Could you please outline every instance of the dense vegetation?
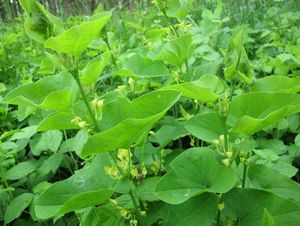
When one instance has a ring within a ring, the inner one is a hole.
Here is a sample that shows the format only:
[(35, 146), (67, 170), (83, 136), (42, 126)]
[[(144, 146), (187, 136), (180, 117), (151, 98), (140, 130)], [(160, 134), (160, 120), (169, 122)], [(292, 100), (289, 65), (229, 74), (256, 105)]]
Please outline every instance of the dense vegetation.
[[(127, 226), (296, 226), (300, 225), (300, 115), (300, 1), (222, 1), (178, 0), (126, 1), (107, 1), (89, 8), (90, 15), (65, 15), (56, 3), (54, 12), (51, 1), (20, 0), (8, 2), (17, 6), (17, 13), (9, 18), (1, 3), (0, 87), (0, 221), (6, 225), (34, 226), (38, 225)], [(96, 5), (98, 1), (81, 1)]]

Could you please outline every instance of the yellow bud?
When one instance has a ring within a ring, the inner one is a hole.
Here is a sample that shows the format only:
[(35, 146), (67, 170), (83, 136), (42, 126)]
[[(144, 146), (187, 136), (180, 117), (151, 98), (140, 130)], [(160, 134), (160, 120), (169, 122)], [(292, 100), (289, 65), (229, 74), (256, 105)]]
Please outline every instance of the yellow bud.
[(130, 159), (132, 155), (130, 151), (131, 150), (125, 149), (118, 149), (117, 158), (118, 156), (119, 160), (124, 161), (129, 161), (129, 159)]
[(230, 160), (228, 159), (223, 159), (222, 162), (225, 166), (229, 166), (230, 164)]
[(113, 199), (108, 200), (111, 202), (109, 203), (113, 203), (112, 204), (117, 206), (118, 205), (117, 200)]
[(129, 212), (124, 208), (121, 207), (120, 210), (120, 215), (126, 219), (127, 219), (128, 215)]
[(123, 93), (125, 91), (126, 87), (125, 85), (121, 85), (117, 87), (117, 91), (121, 93)]
[(216, 139), (211, 142), (216, 146), (218, 146), (220, 142), (220, 141)]
[(78, 126), (82, 129), (86, 127), (87, 123), (86, 121), (80, 121), (82, 122), (78, 122)]
[(135, 82), (136, 81), (132, 78), (129, 78), (128, 80), (128, 84), (131, 86), (133, 86)]
[(143, 166), (142, 169), (142, 175), (145, 176), (147, 175), (147, 171), (146, 167)]
[(138, 225), (138, 221), (135, 219), (131, 219), (130, 222), (130, 226), (137, 226)]
[(82, 121), (83, 120), (79, 117), (78, 116), (74, 117), (71, 121), (71, 123), (78, 125), (78, 123)]
[(152, 131), (147, 132), (150, 134), (148, 135), (153, 135), (154, 137), (155, 133), (156, 132)]
[(104, 104), (104, 100), (102, 99), (97, 101), (97, 106), (98, 108), (102, 108)]
[(223, 210), (225, 206), (224, 202), (218, 204), (218, 208), (221, 212)]
[(130, 170), (130, 174), (134, 177), (138, 177), (138, 172), (137, 168), (133, 168)]
[(106, 174), (112, 176), (112, 177), (116, 177), (118, 174), (118, 169), (115, 167), (114, 166), (110, 167), (105, 166), (105, 168), (104, 169)]
[(140, 211), (141, 216), (146, 216), (146, 211)]
[(233, 156), (233, 152), (231, 151), (227, 152), (225, 152), (225, 154), (230, 160)]
[(95, 100), (91, 101), (91, 106), (93, 110), (94, 108), (94, 110), (97, 108), (97, 104), (98, 100), (97, 99), (93, 99)]

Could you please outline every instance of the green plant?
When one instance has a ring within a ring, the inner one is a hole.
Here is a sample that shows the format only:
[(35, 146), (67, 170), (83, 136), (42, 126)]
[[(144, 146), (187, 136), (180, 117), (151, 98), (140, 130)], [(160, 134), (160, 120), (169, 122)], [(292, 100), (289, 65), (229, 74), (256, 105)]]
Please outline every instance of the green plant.
[[(262, 77), (254, 75), (261, 70), (254, 68), (247, 49), (252, 34), (247, 27), (240, 26), (230, 30), (226, 25), (228, 18), (222, 17), (223, 7), (220, 3), (214, 11), (203, 9), (200, 27), (190, 14), (194, 1), (158, 0), (153, 2), (162, 14), (158, 16), (163, 22), (164, 26), (157, 25), (141, 27), (138, 23), (126, 25), (137, 32), (141, 42), (134, 41), (125, 33), (119, 37), (109, 30), (109, 21), (115, 21), (112, 13), (99, 10), (79, 24), (64, 30), (63, 24), (36, 1), (21, 0), (27, 16), (24, 24), (27, 35), (42, 44), (46, 55), (42, 60), (46, 73), (53, 74), (19, 86), (6, 94), (3, 100), (5, 112), (9, 111), (7, 105), (17, 105), (17, 109), (13, 111), (21, 124), (16, 128), (10, 128), (0, 136), (1, 176), (2, 180), (1, 195), (5, 207), (4, 224), (23, 223), (21, 215), (31, 224), (50, 223), (49, 219), (54, 219), (53, 224), (76, 225), (167, 225), (171, 226), (216, 225), (254, 226), (259, 225), (298, 225), (300, 221), (300, 185), (291, 179), (299, 171), (294, 165), (299, 155), (299, 116), (300, 108), (299, 79), (294, 77), (297, 66), (287, 75)], [(290, 143), (284, 136), (292, 136)], [(39, 29), (42, 22), (45, 29)], [(212, 73), (202, 73), (207, 70)]]

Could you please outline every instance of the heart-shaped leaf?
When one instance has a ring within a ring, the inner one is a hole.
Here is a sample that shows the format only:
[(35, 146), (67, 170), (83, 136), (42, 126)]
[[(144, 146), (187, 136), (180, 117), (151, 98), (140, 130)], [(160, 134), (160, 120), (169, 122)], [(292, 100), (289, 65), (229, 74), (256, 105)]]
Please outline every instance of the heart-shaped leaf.
[(78, 91), (76, 83), (70, 74), (66, 72), (61, 73), (56, 75), (45, 77), (33, 83), (23, 85), (13, 90), (6, 95), (4, 99), (4, 103), (27, 106), (53, 110), (64, 111), (68, 111), (70, 107), (77, 95)]
[(236, 172), (232, 168), (223, 166), (218, 163), (215, 158), (214, 151), (208, 148), (191, 148), (186, 151), (173, 160), (170, 165), (172, 170), (162, 177), (155, 188), (155, 192), (159, 199), (171, 204), (179, 204), (184, 202), (190, 198), (205, 192), (224, 193), (230, 190), (235, 185), (237, 178)]
[(67, 53), (72, 55), (77, 56), (85, 50), (89, 44), (98, 34), (105, 25), (109, 20), (112, 14), (108, 12), (104, 12), (95, 19), (90, 21), (84, 22), (79, 25), (75, 25), (68, 30), (55, 37), (49, 38), (44, 44), (45, 48), (49, 48), (62, 53)]
[(216, 139), (219, 139), (220, 135), (225, 133), (224, 132), (224, 124), (221, 118), (217, 113), (212, 112), (210, 113), (206, 113), (198, 115), (194, 117), (185, 123), (185, 127), (187, 130), (189, 132), (194, 136), (202, 140), (206, 141), (211, 142)]
[(128, 148), (138, 140), (150, 130), (154, 123), (160, 119), (175, 102), (179, 99), (180, 95), (177, 91), (156, 91), (139, 97), (132, 102), (122, 99), (108, 103), (103, 109), (103, 116), (100, 127), (106, 130), (90, 137), (83, 149), (81, 153), (82, 157), (106, 151), (111, 151), (118, 148)]
[(249, 135), (251, 135), (260, 130), (268, 126), (277, 122), (281, 119), (285, 117), (296, 113), (300, 111), (300, 95), (292, 93), (278, 93), (260, 92), (255, 93), (248, 93), (237, 96), (233, 98), (229, 108), (228, 123), (232, 127), (232, 132), (243, 133)]
[(252, 226), (263, 225), (264, 219), (264, 213), (266, 209), (276, 222), (276, 225), (280, 226), (281, 225), (297, 226), (300, 224), (300, 220), (299, 216), (300, 212), (300, 207), (296, 204), (286, 199), (281, 198), (271, 193), (264, 191), (252, 189), (247, 189), (235, 188), (223, 195), (223, 201), (225, 204), (224, 214), (231, 218), (235, 219), (239, 218), (239, 226)]
[(273, 193), (283, 198), (288, 199), (292, 201), (295, 201), (300, 207), (300, 185), (295, 182), (286, 176), (275, 170), (267, 167), (268, 166), (262, 165), (252, 165), (249, 169), (248, 174), (249, 178), (254, 182), (258, 183), (261, 187), (261, 188), (265, 190)]
[(181, 92), (183, 96), (204, 102), (212, 102), (216, 101), (219, 97), (227, 88), (226, 84), (216, 76), (210, 75), (203, 75), (197, 80), (192, 82), (188, 82), (180, 84), (173, 85), (167, 86), (162, 89), (167, 90), (175, 90)]
[(57, 182), (53, 184), (38, 198), (35, 209), (37, 217), (41, 219), (49, 218), (57, 215), (62, 214), (83, 208), (103, 203), (109, 199), (113, 192), (109, 188), (113, 187), (114, 181), (104, 172), (104, 166), (111, 166), (111, 160), (108, 155), (105, 153), (94, 158), (91, 164), (84, 168), (78, 171), (68, 179)]
[(298, 77), (294, 78), (290, 78), (285, 76), (270, 76), (259, 79), (255, 83), (250, 90), (253, 92), (293, 92), (295, 93), (300, 91), (300, 78)]

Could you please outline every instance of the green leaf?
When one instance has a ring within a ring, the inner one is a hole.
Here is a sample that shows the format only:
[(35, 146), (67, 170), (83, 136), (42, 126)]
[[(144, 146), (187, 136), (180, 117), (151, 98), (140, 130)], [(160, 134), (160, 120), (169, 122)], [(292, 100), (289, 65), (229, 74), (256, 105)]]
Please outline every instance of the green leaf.
[(296, 202), (300, 207), (300, 185), (295, 182), (286, 176), (282, 174), (276, 170), (266, 167), (268, 166), (262, 165), (253, 165), (249, 167), (248, 175), (251, 180), (257, 184), (258, 184), (262, 187), (261, 188), (265, 190), (273, 193), (280, 197)]
[(43, 135), (41, 135), (37, 140), (32, 140), (35, 142), (31, 142), (31, 152), (35, 155), (41, 155), (39, 154), (43, 151), (50, 150), (55, 153), (58, 149), (61, 143), (62, 139), (62, 132), (58, 130), (51, 130), (41, 134)]
[(12, 200), (10, 204), (8, 206), (5, 212), (4, 218), (5, 224), (7, 224), (9, 223), (20, 216), (23, 211), (29, 206), (33, 198), (33, 194), (31, 193), (23, 193)]
[(37, 1), (33, 0), (20, 0), (20, 3), (24, 10), (26, 14), (26, 17), (24, 25), (25, 31), (29, 37), (35, 40), (36, 41), (43, 43), (52, 35), (56, 35), (63, 31), (63, 26), (61, 22), (58, 18), (54, 16), (45, 9), (44, 6)]
[(36, 168), (32, 161), (27, 161), (25, 162), (21, 162), (9, 169), (6, 174), (6, 178), (9, 180), (17, 180), (22, 178), (33, 172)]
[(112, 14), (107, 12), (101, 14), (98, 18), (87, 22), (84, 22), (78, 25), (72, 27), (68, 30), (55, 37), (50, 38), (44, 43), (45, 48), (49, 48), (62, 53), (67, 53), (72, 55), (77, 56), (85, 50), (88, 46), (90, 42), (94, 39), (109, 20)]
[(227, 80), (231, 80), (238, 79), (243, 83), (249, 84), (249, 83), (253, 82), (255, 78), (254, 76), (254, 72), (251, 64), (249, 60), (245, 49), (243, 45), (244, 43), (246, 32), (243, 30), (241, 30), (238, 32), (230, 39), (224, 61), (225, 61), (225, 67), (224, 71), (225, 77)]
[(11, 136), (10, 140), (15, 140), (28, 139), (32, 137), (32, 136), (36, 134), (37, 130), (37, 126), (28, 126), (30, 127), (26, 127), (22, 129), (20, 130), (22, 131), (14, 133), (12, 137)]
[(180, 18), (181, 19), (186, 17), (188, 13), (189, 7), (189, 1), (187, 0), (168, 0), (166, 5), (167, 7), (166, 13), (168, 17)]
[(165, 61), (176, 66), (181, 67), (185, 61), (191, 57), (194, 51), (195, 47), (192, 43), (192, 36), (190, 35), (183, 35), (183, 36), (175, 38), (175, 39), (166, 44), (158, 55), (157, 58), (159, 60)]
[(79, 129), (79, 127), (70, 121), (76, 116), (72, 113), (68, 112), (57, 112), (52, 114), (51, 114), (43, 120), (42, 120), (38, 126), (37, 131), (58, 130), (75, 129)]
[(42, 165), (37, 169), (37, 173), (41, 175), (46, 175), (50, 173), (51, 171), (54, 174), (59, 167), (61, 162), (62, 162), (63, 158), (63, 154), (61, 153), (55, 153), (43, 161)]
[(101, 74), (103, 70), (108, 64), (111, 56), (111, 52), (109, 51), (107, 51), (100, 56), (95, 58), (86, 65), (80, 72), (80, 80), (82, 84), (94, 84), (97, 80), (98, 78)]
[(81, 154), (84, 158), (89, 155), (107, 151), (111, 151), (120, 148), (128, 148), (143, 137), (150, 130), (154, 123), (160, 119), (167, 111), (180, 97), (179, 93), (175, 91), (154, 91), (138, 98), (131, 102), (124, 99), (120, 99), (109, 103), (103, 107), (103, 117), (100, 126), (104, 131), (90, 137), (82, 150)]
[(160, 179), (160, 177), (148, 177), (150, 178), (146, 178), (140, 185), (139, 183), (137, 187), (134, 191), (135, 196), (140, 199), (152, 202), (154, 201), (158, 201), (159, 199), (155, 196), (154, 191), (154, 189), (157, 183)]
[(230, 190), (235, 184), (237, 180), (236, 172), (232, 168), (223, 166), (218, 163), (215, 158), (214, 151), (208, 148), (191, 148), (186, 151), (177, 157), (170, 164), (172, 169), (165, 175), (161, 179), (158, 183), (155, 189), (155, 193), (162, 201), (172, 204), (179, 204), (184, 202), (194, 196), (199, 195), (205, 192), (224, 193)]
[(176, 121), (173, 122), (175, 123), (168, 125), (163, 125), (159, 130), (155, 132), (155, 134), (149, 137), (151, 142), (155, 142), (159, 144), (160, 144), (161, 149), (167, 145), (172, 141), (184, 136), (188, 134), (188, 131), (184, 128), (184, 124), (180, 122)]
[(223, 195), (223, 200), (225, 204), (224, 215), (234, 219), (239, 218), (239, 226), (252, 226), (263, 225), (264, 221), (264, 211), (266, 208), (278, 225), (282, 225), (297, 226), (300, 224), (300, 220), (299, 216), (300, 212), (300, 207), (296, 204), (285, 199), (279, 197), (271, 193), (265, 191), (250, 189), (235, 188)]
[(276, 226), (276, 222), (273, 216), (269, 213), (267, 209), (264, 209), (263, 222), (264, 222), (263, 226)]
[(296, 93), (300, 91), (300, 78), (298, 77), (294, 78), (290, 78), (285, 76), (267, 76), (256, 81), (254, 85), (251, 87), (251, 91), (254, 92), (289, 92)]
[(210, 75), (203, 75), (197, 80), (192, 82), (188, 82), (180, 84), (172, 85), (161, 88), (164, 90), (175, 90), (181, 92), (183, 96), (204, 102), (213, 102), (217, 100), (220, 96), (227, 88), (226, 84), (216, 76)]
[(224, 132), (224, 124), (221, 118), (217, 113), (212, 112), (210, 113), (206, 113), (198, 115), (189, 120), (189, 121), (185, 122), (185, 126), (186, 130), (194, 136), (202, 140), (209, 142), (211, 142), (216, 139), (219, 139), (220, 135), (225, 133)]
[(160, 77), (167, 76), (169, 75), (169, 71), (167, 67), (162, 63), (158, 61), (154, 61), (150, 59), (145, 57), (138, 53), (136, 53), (127, 60), (125, 64), (123, 69), (118, 71), (117, 74), (119, 75), (123, 75), (123, 74), (132, 76), (133, 77)]
[(105, 226), (122, 226), (124, 225), (123, 221), (124, 221), (120, 214), (120, 211), (115, 207), (111, 205), (107, 204), (97, 208), (93, 208), (88, 214), (83, 223), (82, 226), (100, 226), (98, 225)]
[(104, 203), (109, 199), (113, 192), (109, 188), (113, 187), (114, 181), (104, 171), (104, 166), (111, 166), (111, 160), (106, 153), (96, 156), (91, 163), (82, 169), (77, 171), (69, 178), (65, 180), (62, 180), (53, 184), (43, 193), (41, 195), (37, 201), (36, 206), (36, 214), (39, 219), (44, 219), (69, 212), (79, 209)]
[(300, 95), (291, 93), (278, 93), (258, 92), (256, 93), (248, 93), (237, 96), (233, 98), (229, 108), (228, 124), (233, 127), (231, 131), (233, 132), (242, 133), (249, 135), (251, 135), (260, 130), (279, 121), (279, 120), (288, 116), (296, 113), (300, 111)]
[(72, 103), (77, 95), (77, 85), (76, 83), (70, 74), (66, 72), (61, 73), (56, 75), (45, 77), (36, 82), (20, 86), (7, 94), (3, 100), (8, 104), (22, 105), (26, 106), (35, 107), (46, 109), (62, 111), (68, 111)]
[(217, 214), (218, 198), (216, 194), (205, 193), (199, 196), (194, 197), (183, 203), (178, 205), (165, 204), (160, 211), (160, 214), (165, 226), (212, 226), (215, 220)]

